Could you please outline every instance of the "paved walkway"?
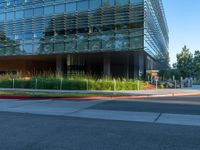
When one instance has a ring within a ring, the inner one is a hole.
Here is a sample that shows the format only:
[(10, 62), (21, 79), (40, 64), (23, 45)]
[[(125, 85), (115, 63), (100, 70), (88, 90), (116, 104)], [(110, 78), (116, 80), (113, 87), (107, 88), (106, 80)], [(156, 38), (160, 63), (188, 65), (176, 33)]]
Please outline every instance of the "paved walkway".
[(180, 89), (167, 89), (149, 90), (131, 91), (99, 91), (93, 90), (95, 91), (78, 90), (48, 90), (30, 89), (22, 89), (4, 88), (0, 88), (0, 91), (19, 91), (36, 92), (42, 92), (59, 93), (118, 93), (131, 95), (135, 96), (139, 95), (143, 96), (158, 95), (167, 95), (172, 94), (176, 95), (181, 94), (187, 94), (191, 93), (192, 94), (196, 94), (194, 93), (200, 94), (200, 85), (194, 85), (193, 87)]
[(185, 125), (200, 126), (200, 115), (182, 114), (158, 113), (160, 112), (145, 112), (129, 111), (113, 110), (109, 110), (93, 109), (94, 106), (97, 105), (107, 102), (109, 100), (101, 101), (95, 101), (97, 100), (91, 101), (63, 101), (43, 100), (33, 101), (29, 100), (25, 101), (9, 100), (1, 100), (0, 103), (0, 111), (3, 112), (9, 112), (26, 113), (35, 114), (48, 115), (65, 116), (69, 117), (90, 118), (94, 119), (117, 120), (124, 121), (145, 122), (157, 124), (168, 124)]

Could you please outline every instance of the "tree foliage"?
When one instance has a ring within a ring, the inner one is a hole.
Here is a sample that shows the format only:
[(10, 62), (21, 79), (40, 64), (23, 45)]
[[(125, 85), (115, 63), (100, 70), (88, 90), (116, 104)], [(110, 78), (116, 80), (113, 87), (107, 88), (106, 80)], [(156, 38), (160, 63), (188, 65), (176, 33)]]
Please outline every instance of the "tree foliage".
[(194, 55), (190, 52), (190, 48), (189, 50), (186, 46), (184, 46), (181, 52), (177, 54), (177, 62), (173, 64), (172, 68), (171, 68), (160, 70), (159, 75), (162, 79), (168, 79), (173, 77), (173, 75), (176, 79), (180, 79), (180, 77), (186, 78), (189, 77), (193, 77), (197, 79), (200, 79), (200, 52), (199, 50), (195, 51)]
[(187, 77), (192, 77), (194, 73), (193, 61), (194, 57), (193, 59), (193, 55), (190, 51), (186, 46), (184, 46), (181, 52), (182, 53), (177, 54), (177, 62), (174, 66), (178, 71), (182, 77), (186, 78)]
[(194, 75), (196, 78), (200, 79), (200, 51), (195, 51), (194, 56), (193, 65), (194, 63)]

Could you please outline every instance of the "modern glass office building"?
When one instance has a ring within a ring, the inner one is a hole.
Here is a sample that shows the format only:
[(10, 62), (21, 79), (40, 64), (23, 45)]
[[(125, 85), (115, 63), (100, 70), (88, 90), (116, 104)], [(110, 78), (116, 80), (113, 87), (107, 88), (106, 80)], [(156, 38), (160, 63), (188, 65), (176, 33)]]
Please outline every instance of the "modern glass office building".
[(168, 57), (168, 30), (161, 0), (0, 0), (0, 71), (12, 71), (21, 72), (24, 74), (37, 74), (46, 71), (51, 71), (57, 73), (69, 74), (74, 73), (105, 75), (120, 76), (132, 78), (137, 77), (141, 75), (145, 76), (148, 70), (156, 69), (161, 64), (165, 64)]

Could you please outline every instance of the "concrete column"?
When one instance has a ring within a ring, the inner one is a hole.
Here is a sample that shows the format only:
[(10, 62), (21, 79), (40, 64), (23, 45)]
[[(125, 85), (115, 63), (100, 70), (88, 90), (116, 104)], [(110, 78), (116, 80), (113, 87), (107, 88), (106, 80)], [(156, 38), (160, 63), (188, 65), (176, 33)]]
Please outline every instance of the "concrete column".
[(67, 55), (67, 75), (69, 75), (71, 70), (70, 71), (71, 60), (71, 56), (69, 55)]
[(86, 69), (85, 73), (91, 75), (92, 74), (92, 70), (91, 72), (92, 68), (91, 65), (92, 61), (91, 63), (91, 57), (89, 56), (84, 57), (86, 58), (85, 61)]
[(103, 62), (103, 75), (106, 76), (110, 76), (111, 74), (111, 68), (110, 55), (104, 55)]
[(133, 70), (134, 68), (134, 78), (137, 79), (138, 79), (139, 75), (139, 65), (138, 60), (139, 62), (138, 53), (134, 53), (133, 58), (133, 64), (134, 62), (133, 66), (134, 64)]
[(143, 76), (144, 74), (144, 70), (145, 66), (144, 68), (145, 64), (144, 59), (144, 54), (143, 53), (139, 53), (139, 69), (140, 77), (142, 75)]
[(146, 71), (145, 54), (141, 52), (136, 52), (134, 55), (134, 78), (138, 78), (137, 79), (140, 77), (141, 74), (141, 78), (145, 77)]
[(130, 66), (129, 61), (129, 54), (127, 54), (126, 59), (126, 78), (129, 79), (129, 64)]
[(58, 55), (57, 57), (56, 55), (56, 76), (63, 76), (63, 61), (62, 56)]

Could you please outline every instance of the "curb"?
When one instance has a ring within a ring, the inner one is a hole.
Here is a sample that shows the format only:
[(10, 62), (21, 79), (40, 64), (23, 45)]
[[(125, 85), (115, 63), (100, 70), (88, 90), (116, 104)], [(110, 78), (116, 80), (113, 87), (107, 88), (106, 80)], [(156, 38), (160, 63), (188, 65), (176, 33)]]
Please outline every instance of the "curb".
[(200, 90), (199, 92), (195, 92), (181, 93), (177, 93), (163, 94), (147, 95), (141, 95), (125, 96), (97, 96), (81, 97), (39, 97), (23, 96), (0, 96), (0, 99), (4, 99), (19, 100), (78, 100), (76, 101), (85, 100), (101, 100), (110, 99), (108, 100), (117, 99), (137, 99), (146, 98), (163, 97), (168, 97), (185, 96), (198, 95), (200, 94)]

